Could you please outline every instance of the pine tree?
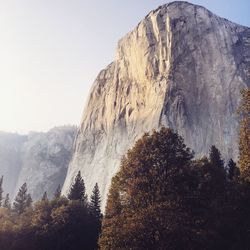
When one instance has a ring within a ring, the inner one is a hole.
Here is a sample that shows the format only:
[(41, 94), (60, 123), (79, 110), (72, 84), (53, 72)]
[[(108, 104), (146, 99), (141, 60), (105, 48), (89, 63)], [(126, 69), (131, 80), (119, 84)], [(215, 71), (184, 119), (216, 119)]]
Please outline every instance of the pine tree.
[(242, 179), (246, 181), (250, 182), (250, 89), (244, 89), (242, 92), (242, 98), (240, 106), (238, 110), (238, 112), (240, 116), (240, 129), (239, 148), (239, 165)]
[(81, 176), (81, 172), (79, 171), (77, 175), (73, 184), (72, 185), (68, 195), (68, 199), (71, 200), (78, 200), (86, 202), (87, 196), (86, 198), (85, 189), (85, 185), (83, 180)]
[(227, 179), (227, 175), (226, 170), (224, 166), (224, 160), (222, 159), (220, 151), (213, 145), (212, 145), (210, 149), (209, 156), (209, 160), (210, 170), (208, 171), (211, 177), (211, 181), (213, 184), (212, 186), (217, 190), (215, 194), (214, 195), (214, 199), (216, 196), (216, 199), (220, 200), (221, 196), (221, 194), (225, 192), (226, 188)]
[(10, 210), (11, 208), (10, 200), (9, 197), (9, 193), (7, 193), (4, 201), (3, 207)]
[(101, 200), (99, 188), (97, 183), (96, 183), (93, 190), (92, 194), (90, 198), (90, 204), (89, 206), (91, 214), (94, 215), (95, 218), (99, 220), (101, 219), (101, 210), (100, 206)]
[(28, 208), (32, 206), (32, 202), (33, 202), (31, 195), (31, 194), (28, 193), (27, 196), (26, 204), (26, 208)]
[(30, 205), (31, 207), (32, 200), (30, 195), (28, 194), (27, 193), (27, 185), (28, 184), (24, 183), (19, 190), (19, 191), (14, 201), (13, 206), (13, 210), (16, 214), (21, 215)]
[(47, 192), (45, 191), (43, 195), (41, 200), (44, 201), (48, 201)]
[(209, 156), (210, 163), (214, 166), (222, 169), (224, 168), (224, 162), (222, 158), (221, 159), (221, 154), (219, 150), (213, 145), (212, 145), (210, 149)]
[(55, 199), (57, 199), (61, 197), (61, 188), (60, 183), (55, 191), (54, 196)]
[(231, 159), (230, 159), (227, 166), (228, 172), (228, 177), (230, 180), (234, 180), (238, 178), (240, 174), (239, 168), (237, 166), (235, 162)]
[(100, 205), (101, 201), (100, 193), (99, 188), (97, 183), (96, 183), (93, 189), (93, 191), (91, 197), (90, 196), (89, 210), (91, 218), (92, 228), (91, 226), (90, 232), (91, 236), (90, 236), (93, 240), (91, 241), (95, 243), (94, 245), (93, 243), (92, 249), (98, 249), (98, 245), (97, 244), (98, 240), (101, 230), (101, 223), (102, 217)]
[(0, 181), (0, 208), (2, 206), (3, 198), (3, 176), (1, 176)]

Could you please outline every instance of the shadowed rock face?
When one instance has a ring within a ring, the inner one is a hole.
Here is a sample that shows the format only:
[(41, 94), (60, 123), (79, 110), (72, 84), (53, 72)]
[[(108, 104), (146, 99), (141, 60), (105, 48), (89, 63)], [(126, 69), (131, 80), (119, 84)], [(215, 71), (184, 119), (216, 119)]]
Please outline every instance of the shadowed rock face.
[(16, 184), (19, 174), (21, 170), (21, 149), (23, 144), (27, 139), (27, 137), (16, 134), (0, 132), (0, 176), (4, 176), (3, 184), (4, 194), (9, 193), (12, 198), (12, 196), (15, 190)]
[(73, 142), (76, 134), (76, 127), (66, 126), (55, 128), (46, 133), (41, 133), (33, 132), (26, 136), (21, 136), (17, 134), (0, 133), (0, 175), (4, 175), (4, 191), (10, 193), (12, 199), (22, 184), (26, 182), (28, 186), (28, 190), (34, 200), (40, 199), (44, 192), (47, 191), (49, 197), (52, 197), (58, 185), (62, 185), (65, 179), (68, 165), (72, 155)]
[(237, 118), (235, 112), (239, 102), (241, 89), (250, 85), (250, 29), (233, 23), (217, 16), (202, 7), (183, 2), (174, 2), (158, 8), (150, 13), (138, 25), (135, 29), (119, 41), (115, 61), (100, 73), (94, 83), (90, 95), (75, 142), (73, 158), (70, 164), (64, 186), (63, 193), (67, 192), (78, 170), (81, 170), (86, 184), (87, 193), (91, 193), (94, 184), (98, 182), (104, 202), (104, 206), (111, 179), (118, 170), (121, 157), (143, 133), (158, 128), (162, 125), (168, 126), (178, 131), (184, 138), (187, 145), (194, 149), (198, 155), (207, 154), (210, 146), (214, 144), (220, 149), (224, 157), (237, 159)]

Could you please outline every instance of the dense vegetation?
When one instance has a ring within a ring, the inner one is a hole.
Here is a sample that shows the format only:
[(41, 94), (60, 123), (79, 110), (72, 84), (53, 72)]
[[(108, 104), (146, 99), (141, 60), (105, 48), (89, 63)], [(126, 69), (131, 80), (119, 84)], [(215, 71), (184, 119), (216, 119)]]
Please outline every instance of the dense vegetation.
[(146, 133), (126, 155), (122, 160), (120, 170), (113, 179), (108, 198), (99, 245), (101, 249), (157, 249), (180, 250), (184, 249), (201, 250), (219, 249), (225, 250), (250, 249), (250, 149), (250, 121), (249, 117), (250, 113), (250, 92), (247, 90), (242, 93), (242, 103), (239, 110), (241, 116), (239, 169), (235, 162), (231, 159), (226, 166), (219, 151), (215, 146), (211, 146), (209, 157), (204, 157), (200, 159), (193, 159), (193, 154), (190, 149), (186, 147), (182, 138), (170, 129), (163, 128), (158, 132), (154, 131), (151, 135)]
[[(9, 202), (9, 196), (7, 195), (0, 209), (0, 250), (40, 250), (54, 250), (97, 249), (97, 243), (101, 226), (100, 195), (97, 183), (95, 187), (88, 203), (85, 191), (84, 182), (79, 171), (77, 175), (67, 198), (60, 195), (60, 187), (58, 187), (52, 200), (48, 200), (46, 191), (43, 195), (41, 200), (32, 205), (32, 201), (30, 196), (27, 192), (27, 187), (26, 183), (22, 185), (16, 197), (12, 207)], [(0, 180), (0, 194), (2, 194), (2, 187), (3, 177)]]
[(6, 250), (47, 250), (95, 249), (99, 248), (105, 250), (137, 249), (182, 250), (250, 250), (250, 244), (250, 91), (245, 89), (242, 93), (242, 101), (238, 112), (240, 116), (239, 159), (238, 165), (231, 159), (225, 163), (218, 148), (212, 145), (208, 156), (198, 159), (194, 159), (194, 154), (184, 143), (183, 138), (169, 128), (163, 128), (159, 131), (154, 131), (150, 134), (145, 134), (126, 155), (121, 162), (120, 171), (113, 177), (103, 220), (100, 208), (100, 192), (96, 183), (89, 201), (85, 193), (85, 185), (79, 171), (67, 197), (61, 196), (60, 186), (56, 191), (53, 199), (49, 201), (46, 191), (42, 196), (41, 200), (33, 204), (25, 182), (23, 183), (11, 207), (8, 193), (4, 198), (2, 186), (4, 177), (0, 178), (0, 250)]
[(242, 98), (240, 106), (238, 112), (240, 116), (241, 120), (240, 125), (240, 133), (239, 152), (239, 163), (241, 171), (242, 178), (246, 181), (250, 182), (250, 89), (244, 89), (242, 92)]

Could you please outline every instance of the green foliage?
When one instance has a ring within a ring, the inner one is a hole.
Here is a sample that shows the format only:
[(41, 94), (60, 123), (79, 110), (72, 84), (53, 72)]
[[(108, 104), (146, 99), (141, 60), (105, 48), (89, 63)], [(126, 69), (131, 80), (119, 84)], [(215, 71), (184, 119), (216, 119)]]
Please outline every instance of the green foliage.
[(86, 201), (85, 186), (84, 182), (81, 176), (81, 173), (80, 170), (75, 178), (75, 180), (71, 187), (68, 195), (68, 199), (71, 200), (79, 200), (85, 202), (87, 202)]
[(32, 198), (31, 198), (30, 194), (27, 193), (27, 185), (28, 184), (24, 183), (19, 190), (19, 191), (14, 201), (13, 206), (13, 210), (16, 214), (20, 215), (25, 212), (26, 209), (31, 206), (32, 202)]
[(101, 203), (101, 198), (99, 188), (97, 183), (96, 183), (93, 189), (92, 196), (91, 194), (89, 206), (90, 215), (93, 221), (95, 221), (95, 227), (90, 228), (91, 232), (92, 230), (92, 235), (94, 235), (96, 244), (93, 246), (95, 250), (96, 249), (98, 248), (97, 241), (98, 243), (98, 238), (100, 234), (101, 230), (101, 224), (102, 220), (101, 207), (100, 209)]
[[(0, 245), (1, 250), (72, 250), (83, 249), (90, 250), (97, 249), (97, 242), (99, 235), (101, 222), (93, 213), (92, 206), (87, 206), (86, 203), (81, 200), (70, 200), (65, 197), (57, 197), (51, 200), (47, 199), (47, 193), (45, 192), (41, 200), (35, 203), (33, 207), (29, 206), (31, 196), (27, 192), (27, 186), (25, 183), (20, 189), (14, 203), (14, 208), (12, 212), (9, 208), (0, 208)], [(97, 184), (94, 189), (99, 201), (98, 191), (99, 192)]]
[(101, 219), (101, 207), (100, 209), (101, 202), (101, 198), (99, 188), (97, 183), (96, 183), (93, 190), (92, 194), (90, 198), (90, 202), (89, 206), (91, 214), (99, 220)]

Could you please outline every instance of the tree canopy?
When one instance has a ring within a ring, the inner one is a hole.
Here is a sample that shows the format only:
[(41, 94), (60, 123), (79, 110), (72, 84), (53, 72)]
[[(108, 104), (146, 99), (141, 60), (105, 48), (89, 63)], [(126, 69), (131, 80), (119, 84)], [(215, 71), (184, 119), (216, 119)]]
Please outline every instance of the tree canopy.
[(247, 89), (242, 90), (242, 97), (240, 106), (238, 110), (239, 116), (240, 114), (240, 128), (239, 149), (239, 165), (241, 173), (241, 177), (246, 181), (250, 182), (250, 90), (249, 88)]
[[(6, 195), (3, 207), (0, 210), (0, 246), (1, 250), (62, 250), (74, 250), (81, 249), (92, 250), (97, 249), (97, 244), (100, 231), (102, 218), (100, 209), (100, 196), (97, 183), (93, 190), (93, 194), (90, 202), (83, 200), (81, 195), (78, 199), (69, 200), (65, 196), (57, 195), (50, 201), (45, 191), (40, 201), (36, 201), (31, 207), (32, 200), (25, 183), (21, 186), (13, 204), (13, 209), (11, 209), (9, 201), (9, 195)], [(60, 194), (57, 188), (56, 194)]]
[(250, 208), (245, 197), (249, 197), (240, 183), (233, 182), (228, 178), (220, 152), (215, 146), (211, 147), (209, 158), (205, 158), (194, 160), (192, 151), (185, 145), (183, 140), (178, 134), (167, 128), (162, 128), (159, 132), (155, 131), (151, 134), (146, 134), (136, 142), (134, 147), (128, 151), (126, 155), (121, 161), (120, 170), (113, 178), (108, 197), (99, 245), (101, 249), (181, 249), (204, 250), (221, 249), (245, 249), (249, 244), (246, 227), (250, 225), (248, 217), (241, 209)]

